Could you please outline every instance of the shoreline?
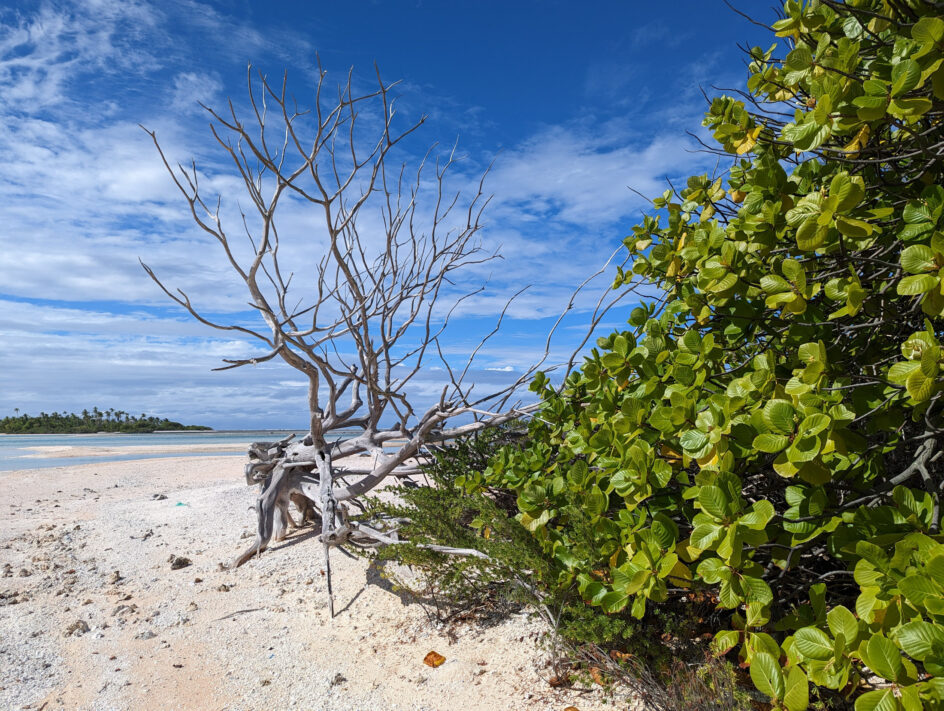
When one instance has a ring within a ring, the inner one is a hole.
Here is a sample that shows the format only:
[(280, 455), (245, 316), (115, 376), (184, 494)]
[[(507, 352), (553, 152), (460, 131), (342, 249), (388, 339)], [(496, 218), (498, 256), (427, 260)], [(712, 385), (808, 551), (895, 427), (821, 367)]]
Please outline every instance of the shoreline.
[[(22, 448), (34, 453), (21, 456), (22, 459), (63, 458), (83, 458), (100, 456), (114, 457), (126, 454), (137, 459), (136, 455), (151, 454), (166, 456), (179, 454), (185, 456), (190, 453), (211, 453), (247, 450), (252, 440), (244, 442), (191, 444), (137, 445), (115, 447), (103, 446), (45, 445), (28, 446)], [(116, 461), (134, 461), (130, 458), (126, 460), (113, 460)]]

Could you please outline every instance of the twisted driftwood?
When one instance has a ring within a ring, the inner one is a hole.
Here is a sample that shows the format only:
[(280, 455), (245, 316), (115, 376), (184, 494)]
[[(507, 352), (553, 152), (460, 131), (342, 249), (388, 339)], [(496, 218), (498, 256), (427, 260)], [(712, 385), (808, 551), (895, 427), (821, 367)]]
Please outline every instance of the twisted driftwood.
[[(148, 132), (198, 227), (218, 244), (222, 261), (244, 282), (258, 324), (201, 310), (183, 290), (169, 288), (148, 265), (141, 265), (163, 292), (202, 324), (261, 344), (264, 351), (224, 360), (223, 370), (280, 359), (300, 373), (308, 384), (309, 431), (303, 441), (254, 442), (245, 471), (247, 483), (261, 485), (256, 505), (258, 525), (254, 544), (235, 561), (240, 566), (295, 524), (288, 508), (293, 501), (305, 519), (319, 519), (332, 615), (329, 548), (349, 542), (389, 542), (391, 535), (350, 520), (346, 507), (390, 477), (418, 471), (415, 462), (423, 447), (513, 419), (533, 410), (514, 401), (523, 385), (529, 383), (550, 352), (551, 335), (545, 343), (543, 356), (511, 381), (483, 393), (473, 384), (475, 357), (500, 326), (514, 295), (506, 300), (493, 329), (465, 356), (449, 358), (441, 340), (455, 311), (486, 288), (468, 290), (459, 272), (498, 258), (478, 242), (481, 215), (489, 200), (483, 193), (484, 176), (472, 186), (472, 199), (465, 200), (449, 186), (456, 149), (439, 158), (430, 151), (410, 170), (401, 162), (409, 153), (407, 140), (426, 119), (400, 127), (391, 84), (377, 75), (377, 88), (358, 96), (350, 74), (334, 93), (320, 69), (312, 107), (304, 110), (287, 91), (287, 80), (272, 84), (263, 74), (255, 80), (250, 67), (246, 110), (240, 116), (233, 101), (222, 112), (208, 108), (213, 137), (246, 190), (242, 200), (203, 195), (200, 181), (205, 173), (192, 161), (187, 168), (168, 159), (153, 132)], [(415, 382), (419, 373), (430, 374), (429, 360), (435, 360), (441, 391), (420, 406)], [(598, 300), (585, 337), (572, 356), (569, 366), (609, 307), (632, 291), (624, 290)], [(280, 259), (283, 244), (306, 266), (298, 279)], [(563, 313), (572, 309), (577, 295), (596, 274), (575, 290)], [(295, 215), (287, 221), (279, 207), (294, 204)], [(331, 441), (343, 430), (359, 434), (343, 441)], [(248, 243), (235, 245), (234, 233)]]

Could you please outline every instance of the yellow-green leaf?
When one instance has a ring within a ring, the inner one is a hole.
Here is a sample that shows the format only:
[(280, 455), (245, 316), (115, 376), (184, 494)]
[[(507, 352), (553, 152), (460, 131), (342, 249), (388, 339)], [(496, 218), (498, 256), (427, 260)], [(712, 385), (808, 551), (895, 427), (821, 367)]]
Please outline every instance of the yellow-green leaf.
[(927, 273), (907, 276), (900, 280), (896, 288), (898, 295), (911, 296), (922, 294), (936, 287), (939, 282), (938, 278), (930, 274)]

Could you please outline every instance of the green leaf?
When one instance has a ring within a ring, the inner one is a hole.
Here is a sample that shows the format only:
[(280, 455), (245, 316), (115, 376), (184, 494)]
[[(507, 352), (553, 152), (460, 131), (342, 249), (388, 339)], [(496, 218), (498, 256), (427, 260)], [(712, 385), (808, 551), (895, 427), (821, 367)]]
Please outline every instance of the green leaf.
[[(907, 686), (899, 686), (899, 690), (900, 696), (899, 701), (901, 708), (905, 711), (924, 711), (925, 707), (921, 700), (921, 691), (918, 684)], [(939, 702), (944, 700), (944, 696), (940, 692), (940, 686), (934, 695), (934, 700)], [(932, 687), (936, 681), (940, 684), (940, 677), (933, 679), (929, 679), (924, 688)]]
[(934, 252), (928, 246), (919, 244), (909, 246), (902, 251), (900, 259), (901, 263), (903, 269), (910, 274), (918, 274), (930, 271), (936, 268)]
[(761, 500), (753, 504), (751, 511), (741, 517), (738, 521), (739, 524), (753, 530), (764, 530), (769, 521), (773, 518), (775, 511), (773, 504), (766, 500)]
[(712, 640), (711, 645), (711, 649), (715, 654), (722, 655), (726, 653), (740, 642), (740, 633), (735, 630), (722, 630), (717, 633)]
[(944, 555), (936, 555), (928, 562), (926, 568), (928, 573), (936, 584), (944, 588)]
[(926, 621), (913, 621), (899, 627), (892, 632), (892, 636), (904, 652), (916, 660), (924, 661), (930, 657), (940, 657), (944, 652), (944, 627)]
[(912, 28), (911, 32), (912, 38), (922, 44), (928, 44), (935, 45), (944, 42), (944, 21), (939, 17), (927, 16), (921, 18)]
[(791, 478), (797, 475), (799, 467), (791, 462), (785, 452), (781, 452), (775, 459), (772, 466), (779, 476), (786, 478)]
[(923, 351), (920, 361), (920, 366), (922, 374), (928, 378), (934, 379), (940, 371), (941, 348), (938, 346), (930, 346)]
[(841, 216), (836, 216), (836, 225), (839, 232), (845, 236), (857, 239), (863, 238), (873, 234), (874, 228), (871, 224), (863, 220)]
[(883, 678), (893, 682), (897, 680), (902, 671), (902, 667), (900, 651), (894, 643), (880, 634), (876, 634), (869, 639), (867, 646), (868, 666), (877, 674)]
[(858, 623), (852, 612), (846, 607), (840, 605), (831, 609), (827, 614), (827, 621), (831, 633), (837, 638), (841, 633), (849, 646), (853, 646), (858, 636)]
[(831, 423), (831, 418), (825, 414), (819, 413), (814, 413), (805, 418), (800, 424), (797, 431), (799, 436), (806, 437), (811, 437), (819, 434), (829, 427)]
[(663, 550), (668, 549), (673, 547), (678, 539), (679, 533), (677, 525), (667, 516), (663, 513), (659, 512), (654, 515), (650, 529)]
[(657, 571), (658, 569), (658, 577), (665, 578), (671, 574), (679, 562), (678, 554), (671, 552), (664, 555), (658, 562)]
[(712, 293), (720, 293), (729, 290), (737, 284), (738, 278), (735, 273), (729, 272), (723, 278), (712, 281), (705, 288), (705, 290)]
[(716, 524), (701, 524), (694, 527), (690, 536), (689, 542), (691, 546), (698, 549), (705, 550), (711, 548), (720, 538), (724, 529), (720, 526)]
[(680, 348), (690, 353), (700, 354), (702, 345), (702, 339), (699, 333), (695, 330), (687, 330), (678, 344)]
[(785, 277), (791, 281), (797, 288), (801, 292), (805, 291), (806, 287), (806, 275), (803, 266), (797, 261), (793, 259), (785, 259), (781, 266), (782, 271)]
[(724, 492), (720, 487), (709, 485), (700, 487), (698, 495), (698, 501), (704, 511), (717, 519), (723, 519), (727, 514), (727, 510), (728, 500)]
[(610, 591), (600, 598), (599, 603), (603, 611), (607, 614), (613, 614), (622, 611), (629, 601), (629, 596), (621, 592), (615, 591)]
[(901, 98), (893, 99), (888, 106), (887, 111), (890, 115), (900, 119), (920, 117), (931, 109), (933, 105), (931, 100), (924, 98), (919, 97), (915, 98)]
[(891, 75), (892, 79), (892, 83), (891, 96), (897, 97), (915, 88), (920, 80), (921, 72), (918, 63), (910, 59), (905, 59), (893, 66)]
[(774, 399), (769, 401), (764, 407), (763, 412), (763, 418), (765, 423), (771, 428), (783, 434), (792, 434), (794, 430), (794, 423), (793, 419), (795, 410), (790, 402), (785, 400)]
[(759, 451), (767, 453), (774, 453), (779, 452), (788, 446), (790, 440), (785, 435), (781, 435), (769, 433), (763, 433), (754, 438), (752, 446)]
[(907, 576), (899, 581), (898, 586), (900, 591), (911, 604), (923, 607), (928, 597), (940, 597), (941, 591), (930, 578), (923, 575), (916, 574)]
[(891, 564), (889, 558), (883, 549), (877, 545), (868, 541), (861, 540), (856, 543), (855, 550), (857, 555), (876, 568), (887, 569)]
[[(768, 607), (762, 603), (758, 602), (751, 602), (746, 605), (745, 615), (747, 627), (760, 627), (767, 624), (770, 619), (770, 612)], [(779, 649), (777, 655), (779, 658)]]
[(761, 277), (760, 282), (761, 287), (767, 294), (778, 294), (792, 291), (792, 287), (786, 280), (779, 276), (768, 274)]
[(802, 197), (792, 209), (788, 210), (785, 216), (789, 225), (793, 227), (799, 227), (803, 222), (809, 218), (818, 216), (822, 210), (823, 197), (820, 192), (815, 192)]
[(930, 209), (926, 202), (917, 200), (911, 200), (904, 207), (902, 213), (902, 218), (906, 224), (919, 224), (932, 221)]
[(642, 569), (629, 562), (612, 571), (614, 588), (627, 595), (634, 595), (641, 589), (652, 576), (651, 570), (647, 568)]
[(855, 705), (855, 711), (899, 711), (900, 707), (892, 689), (881, 689), (867, 692), (856, 698)]
[(696, 452), (702, 449), (708, 442), (708, 435), (700, 430), (686, 430), (681, 436), (679, 441), (682, 447), (688, 452)]
[(712, 584), (719, 582), (728, 568), (719, 558), (712, 557), (701, 561), (697, 567), (696, 571), (703, 581)]
[(944, 66), (935, 71), (931, 78), (932, 82), (932, 89), (934, 97), (938, 99), (944, 99)]
[(805, 673), (797, 666), (791, 666), (788, 671), (785, 682), (785, 694), (783, 698), (783, 702), (788, 711), (804, 711), (808, 708), (809, 702), (809, 682)]
[(820, 125), (811, 120), (798, 124), (788, 124), (781, 130), (781, 138), (792, 144), (797, 152), (810, 151), (819, 147), (831, 134), (831, 129), (829, 125)]
[(785, 693), (785, 683), (782, 671), (778, 661), (771, 655), (765, 652), (759, 652), (754, 655), (750, 667), (750, 676), (756, 688), (774, 700), (783, 700)]
[(586, 508), (588, 512), (595, 516), (601, 516), (606, 510), (608, 506), (608, 496), (597, 486), (593, 486), (588, 493), (586, 499)]
[(813, 627), (806, 627), (797, 631), (794, 637), (794, 642), (797, 650), (804, 659), (809, 659), (825, 661), (833, 657), (833, 644), (824, 632), (817, 628)]
[(813, 61), (813, 55), (809, 47), (804, 44), (798, 44), (792, 51), (788, 53), (785, 59), (785, 64), (787, 68), (793, 71), (802, 71), (808, 69), (811, 65)]
[(773, 602), (773, 594), (768, 584), (760, 578), (749, 576), (744, 576), (741, 581), (742, 586), (744, 590), (744, 597), (747, 602), (758, 602), (767, 605)]
[(857, 108), (857, 117), (863, 121), (872, 121), (880, 119), (885, 116), (888, 105), (888, 100), (886, 96), (874, 96), (869, 95), (856, 97), (852, 102)]
[(930, 399), (936, 389), (935, 384), (935, 380), (926, 376), (919, 367), (910, 373), (905, 383), (906, 389), (909, 395), (917, 402), (924, 402)]
[(889, 369), (888, 374), (889, 381), (895, 384), (904, 385), (909, 375), (915, 370), (920, 369), (920, 363), (916, 361), (904, 361), (893, 364)]
[(720, 606), (725, 609), (732, 609), (737, 607), (744, 602), (743, 598), (735, 588), (730, 580), (723, 580), (718, 593)]
[(802, 363), (807, 364), (805, 363), (821, 362), (825, 360), (825, 347), (820, 343), (809, 342), (801, 345), (798, 350), (798, 357)]
[(836, 210), (840, 212), (846, 212), (859, 205), (865, 196), (865, 191), (860, 179), (851, 179), (846, 172), (835, 175), (830, 184), (829, 193), (830, 198), (835, 198), (837, 202)]
[(796, 239), (798, 247), (802, 250), (807, 251), (812, 251), (820, 247), (825, 241), (828, 230), (827, 226), (821, 225), (817, 217), (810, 217), (802, 223), (796, 232)]
[(654, 408), (648, 421), (651, 426), (660, 432), (667, 433), (672, 431), (675, 427), (671, 417), (671, 409), (667, 407), (662, 406)]
[(896, 289), (899, 295), (908, 296), (912, 296), (922, 294), (938, 286), (939, 279), (931, 274), (919, 274), (903, 277), (899, 282)]

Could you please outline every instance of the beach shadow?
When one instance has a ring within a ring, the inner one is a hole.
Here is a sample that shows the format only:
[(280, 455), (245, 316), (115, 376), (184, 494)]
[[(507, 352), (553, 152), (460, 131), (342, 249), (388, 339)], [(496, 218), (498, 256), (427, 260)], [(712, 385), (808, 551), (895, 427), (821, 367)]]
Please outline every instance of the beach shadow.
[(375, 586), (398, 597), (403, 606), (418, 603), (428, 602), (412, 594), (408, 591), (394, 585), (384, 572), (385, 563), (379, 563), (375, 560), (370, 560), (365, 575), (365, 583), (357, 592), (336, 614), (341, 614), (350, 608), (369, 586)]
[(282, 541), (276, 544), (269, 546), (269, 550), (278, 550), (290, 547), (309, 540), (320, 535), (320, 527), (311, 526), (303, 529), (296, 529)]

